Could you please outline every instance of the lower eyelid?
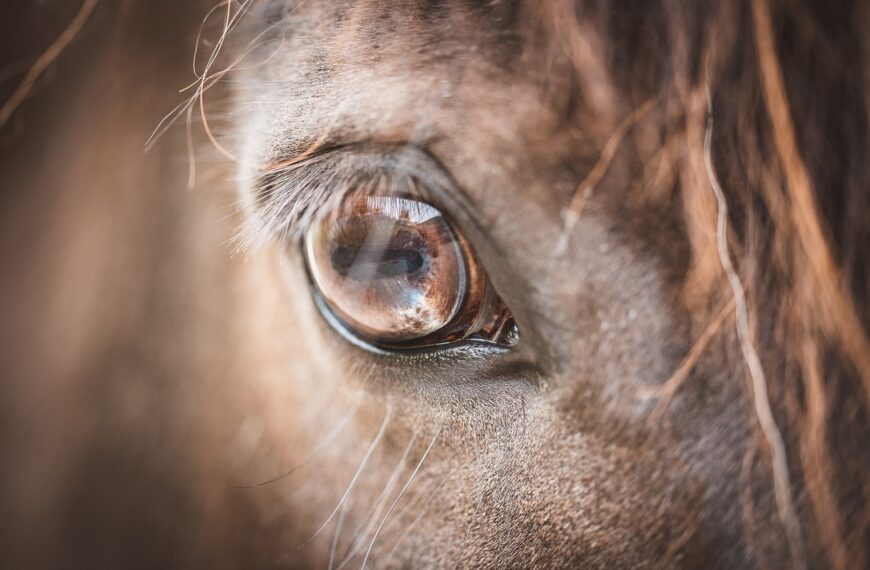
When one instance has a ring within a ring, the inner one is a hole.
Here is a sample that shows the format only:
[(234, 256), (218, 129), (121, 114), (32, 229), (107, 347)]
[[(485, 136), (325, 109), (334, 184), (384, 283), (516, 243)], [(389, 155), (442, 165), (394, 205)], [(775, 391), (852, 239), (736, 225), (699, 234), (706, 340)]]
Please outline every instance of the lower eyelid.
[(448, 358), (450, 354), (478, 358), (510, 353), (511, 348), (484, 341), (472, 339), (456, 342), (451, 342), (410, 349), (396, 350), (380, 347), (368, 342), (352, 332), (331, 310), (319, 292), (314, 289), (312, 284), (312, 299), (320, 315), (329, 327), (339, 335), (342, 339), (355, 347), (373, 355), (385, 357), (394, 360), (412, 361), (431, 360), (432, 355), (436, 354)]

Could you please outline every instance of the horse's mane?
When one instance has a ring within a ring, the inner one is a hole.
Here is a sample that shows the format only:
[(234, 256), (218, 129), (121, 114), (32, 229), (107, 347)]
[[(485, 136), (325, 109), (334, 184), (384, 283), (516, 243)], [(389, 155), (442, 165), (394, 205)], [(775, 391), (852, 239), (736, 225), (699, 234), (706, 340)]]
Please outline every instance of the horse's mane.
[(666, 2), (627, 5), (589, 2), (578, 7), (548, 2), (537, 12), (539, 24), (574, 71), (583, 97), (604, 102), (599, 115), (606, 126), (652, 98), (661, 109), (659, 144), (640, 154), (649, 166), (634, 191), (650, 206), (680, 200), (693, 258), (683, 288), (686, 305), (696, 317), (699, 342), (705, 342), (703, 329), (716, 302), (730, 312), (729, 325), (745, 323), (741, 343), (747, 383), (755, 407), (758, 441), (746, 458), (744, 486), (771, 485), (781, 528), (762, 529), (753, 515), (753, 492), (747, 491), (743, 507), (747, 536), (755, 548), (788, 548), (796, 566), (806, 557), (837, 569), (866, 566), (870, 490), (867, 485), (870, 388), (870, 347), (866, 333), (870, 279), (866, 250), (870, 242), (870, 178), (868, 113), (870, 109), (870, 47), (865, 30), (870, 26), (870, 7), (858, 1), (826, 5), (804, 1), (704, 3)]

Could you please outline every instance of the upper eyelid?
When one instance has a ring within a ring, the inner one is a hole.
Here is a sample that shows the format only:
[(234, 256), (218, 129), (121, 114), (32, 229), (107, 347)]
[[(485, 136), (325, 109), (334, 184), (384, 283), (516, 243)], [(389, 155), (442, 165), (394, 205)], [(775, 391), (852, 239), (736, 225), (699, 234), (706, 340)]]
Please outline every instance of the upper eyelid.
[(441, 209), (475, 225), (478, 218), (473, 212), (474, 208), (467, 195), (457, 187), (441, 164), (424, 150), (411, 145), (391, 145), (360, 144), (336, 146), (322, 149), (301, 160), (288, 160), (276, 162), (256, 173), (254, 180), (252, 212), (238, 240), (239, 249), (248, 249), (264, 242), (276, 239), (286, 241), (298, 240), (307, 228), (320, 216), (338, 206), (342, 199), (354, 192), (383, 192), (401, 194), (433, 203)]

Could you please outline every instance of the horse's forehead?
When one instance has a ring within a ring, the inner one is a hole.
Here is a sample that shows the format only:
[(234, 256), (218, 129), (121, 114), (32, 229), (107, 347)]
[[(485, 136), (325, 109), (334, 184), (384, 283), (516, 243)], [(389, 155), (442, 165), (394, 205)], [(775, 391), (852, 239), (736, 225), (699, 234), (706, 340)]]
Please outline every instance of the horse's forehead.
[[(251, 163), (262, 163), (289, 157), (314, 145), (337, 146), (362, 142), (405, 143), (433, 150), (443, 161), (452, 163), (454, 175), (467, 177), (465, 187), (472, 192), (488, 181), (509, 190), (508, 180), (517, 181), (527, 199), (537, 198), (551, 205), (569, 201), (578, 174), (590, 168), (598, 156), (603, 139), (615, 126), (578, 95), (565, 67), (547, 69), (540, 62), (547, 59), (547, 49), (529, 44), (527, 31), (518, 21), (520, 2), (494, 3), (488, 9), (469, 2), (420, 2), (304, 3), (288, 10), (265, 37), (249, 65), (241, 63), (243, 80), (236, 90), (237, 113), (244, 112), (244, 121), (236, 121), (244, 154)], [(573, 115), (594, 116), (596, 120), (565, 122), (565, 101), (571, 101)], [(253, 45), (262, 35), (254, 26), (247, 37)]]

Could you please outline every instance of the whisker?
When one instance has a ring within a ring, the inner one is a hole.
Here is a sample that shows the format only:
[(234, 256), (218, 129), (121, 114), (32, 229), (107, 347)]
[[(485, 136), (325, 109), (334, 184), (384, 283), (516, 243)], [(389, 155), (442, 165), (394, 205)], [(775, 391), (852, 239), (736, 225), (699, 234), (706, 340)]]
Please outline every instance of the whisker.
[(302, 548), (322, 532), (335, 516), (347, 499), (354, 487), (359, 477), (384, 434), (391, 417), (393, 407), (388, 404), (384, 419), (376, 435), (369, 446), (359, 466), (353, 476), (338, 504), (326, 520), (312, 536), (299, 545), (298, 550)]
[[(438, 496), (438, 492), (447, 480), (448, 473), (445, 473), (431, 494), (427, 498), (421, 510), (408, 526), (404, 530), (397, 540), (385, 559), (383, 565), (386, 567), (398, 548), (399, 545), (402, 541), (419, 522), (428, 511), (434, 500)], [(393, 520), (398, 519), (404, 511), (403, 509)]]
[(339, 570), (346, 565), (364, 543), (366, 538), (378, 519), (386, 503), (387, 497), (394, 487), (399, 477), (404, 469), (405, 463), (415, 441), (418, 433), (414, 431), (399, 460), (381, 492), (374, 502), (371, 510), (362, 523), (356, 529), (351, 540), (351, 544), (338, 567)]
[[(265, 44), (257, 42), (277, 26), (270, 26), (257, 35), (234, 61), (223, 70), (209, 74), (222, 50), (230, 33), (236, 28), (253, 3), (253, 0), (245, 0), (234, 13), (231, 0), (227, 0), (212, 8), (205, 16), (198, 32), (194, 50), (193, 71), (196, 80), (178, 91), (182, 93), (195, 88), (194, 94), (180, 103), (160, 121), (145, 143), (146, 153), (171, 128), (182, 115), (187, 115), (187, 121), (190, 122), (192, 114), (189, 110), (199, 103), (201, 119), (206, 135), (220, 153), (234, 162), (239, 162), (225, 147), (218, 142), (208, 124), (204, 108), (204, 94), (230, 72), (248, 68), (238, 68), (239, 64), (253, 51)], [(202, 43), (203, 30), (209, 18), (225, 5), (226, 7), (223, 28), (201, 72), (196, 69), (196, 61), (199, 55), (199, 48)], [(283, 34), (280, 44), (260, 65), (268, 61), (279, 52), (285, 41)]]
[[(428, 499), (430, 495), (423, 492), (416, 494), (412, 499), (399, 508), (391, 520), (386, 523), (385, 528), (397, 523), (405, 514), (410, 512), (417, 508), (421, 502), (422, 503)], [(422, 480), (419, 484), (419, 485), (423, 485)], [(441, 482), (439, 479), (439, 485)]]
[(346, 514), (350, 507), (352, 499), (342, 507), (335, 529), (332, 542), (330, 549), (330, 554), (328, 566), (328, 570), (332, 570), (334, 563), (336, 550)]
[[(200, 78), (203, 76), (198, 72), (196, 65), (199, 55), (200, 46), (203, 42), (203, 36), (205, 29), (205, 27), (213, 14), (222, 8), (224, 3), (220, 3), (210, 9), (203, 18), (199, 26), (194, 46), (194, 51), (192, 65), (192, 70), (195, 77)], [(182, 92), (196, 85), (197, 81), (194, 81), (188, 86), (179, 90)]]
[(197, 170), (196, 165), (196, 150), (193, 135), (192, 120), (193, 108), (192, 106), (187, 108), (186, 127), (186, 143), (188, 155), (188, 178), (187, 187), (189, 191), (195, 187)]
[(466, 529), (457, 558), (456, 568), (462, 568), (462, 559), (466, 545), (470, 537), (486, 495), (484, 492), (481, 492), (471, 519)]
[(336, 437), (340, 434), (357, 412), (361, 404), (361, 397), (357, 400), (332, 429), (309, 454), (298, 463), (279, 475), (268, 480), (256, 484), (244, 486), (234, 486), (229, 488), (240, 489), (250, 489), (262, 487), (279, 481), (289, 476), (307, 463), (334, 441)]
[(154, 145), (183, 114), (193, 105), (194, 100), (192, 96), (178, 104), (158, 122), (154, 129), (145, 142), (144, 148), (145, 152), (149, 152)]
[[(482, 490), (480, 493), (480, 497), (477, 502), (471, 519), (469, 522), (463, 537), (457, 557), (456, 568), (461, 568), (462, 564), (462, 559), (465, 547), (471, 535), (471, 532), (476, 521), (486, 493)], [(479, 459), (479, 443), (475, 436), (474, 459), (476, 463)]]
[(364, 570), (365, 566), (380, 532), (393, 510), (400, 500), (415, 478), (429, 453), (436, 442), (441, 432), (441, 428), (439, 427), (423, 454), (420, 460), (406, 483), (391, 505), (387, 513), (373, 536), (359, 570)]

